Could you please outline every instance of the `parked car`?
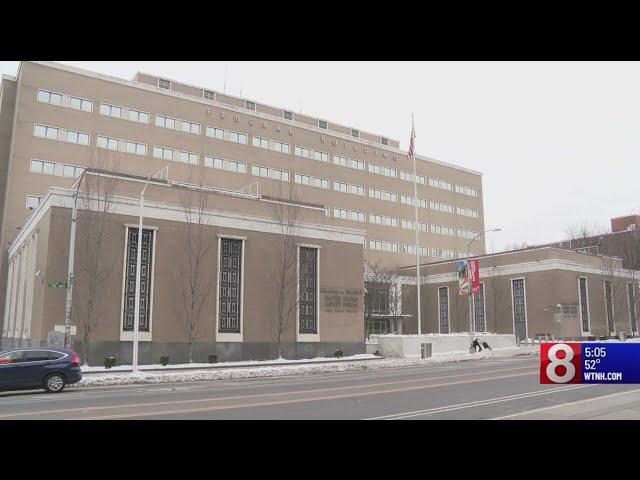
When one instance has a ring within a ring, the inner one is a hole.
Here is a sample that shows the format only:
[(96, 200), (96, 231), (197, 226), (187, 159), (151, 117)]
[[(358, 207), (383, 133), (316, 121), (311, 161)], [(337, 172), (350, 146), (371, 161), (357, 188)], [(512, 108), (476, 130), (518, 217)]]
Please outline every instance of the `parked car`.
[(19, 349), (0, 352), (0, 391), (42, 388), (49, 392), (56, 393), (61, 392), (67, 384), (73, 384), (82, 379), (80, 364), (80, 357), (74, 352), (67, 349), (45, 347), (47, 348)]

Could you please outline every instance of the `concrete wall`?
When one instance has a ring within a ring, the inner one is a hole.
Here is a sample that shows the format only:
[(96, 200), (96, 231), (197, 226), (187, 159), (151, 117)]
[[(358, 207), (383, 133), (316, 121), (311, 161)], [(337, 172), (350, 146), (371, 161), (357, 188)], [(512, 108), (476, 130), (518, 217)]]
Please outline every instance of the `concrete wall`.
[[(412, 336), (404, 335), (371, 335), (370, 342), (378, 344), (377, 350), (384, 356), (393, 357), (413, 357), (421, 355), (421, 343), (432, 343), (432, 355), (443, 354), (448, 352), (463, 351), (468, 351), (471, 341), (469, 335), (443, 335), (433, 334), (431, 335)], [(488, 335), (474, 335), (474, 339), (478, 339), (481, 342), (486, 341), (492, 349), (516, 347), (515, 335)], [(368, 350), (373, 348), (370, 344)]]

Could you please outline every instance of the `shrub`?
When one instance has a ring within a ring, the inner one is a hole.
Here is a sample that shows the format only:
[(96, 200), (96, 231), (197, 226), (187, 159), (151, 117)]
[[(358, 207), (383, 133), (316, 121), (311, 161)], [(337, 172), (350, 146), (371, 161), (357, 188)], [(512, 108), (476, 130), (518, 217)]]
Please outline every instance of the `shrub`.
[(340, 358), (343, 357), (343, 353), (342, 350), (336, 350), (334, 354), (334, 355), (336, 358)]
[(215, 354), (213, 354), (208, 356), (208, 362), (211, 363), (216, 363), (217, 361), (217, 355)]
[(169, 362), (169, 356), (161, 356), (160, 359), (160, 363), (164, 366), (166, 366)]
[(116, 357), (105, 357), (104, 362), (104, 367), (107, 369), (109, 369), (116, 365)]

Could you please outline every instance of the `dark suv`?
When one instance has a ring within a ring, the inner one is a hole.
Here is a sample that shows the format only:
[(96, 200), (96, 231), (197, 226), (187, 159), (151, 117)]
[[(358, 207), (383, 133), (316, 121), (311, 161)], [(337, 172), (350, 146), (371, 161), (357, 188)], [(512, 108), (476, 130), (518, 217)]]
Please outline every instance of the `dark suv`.
[(75, 383), (81, 380), (80, 357), (73, 351), (60, 348), (19, 349), (0, 352), (0, 391), (41, 388), (54, 393), (61, 392), (67, 384)]

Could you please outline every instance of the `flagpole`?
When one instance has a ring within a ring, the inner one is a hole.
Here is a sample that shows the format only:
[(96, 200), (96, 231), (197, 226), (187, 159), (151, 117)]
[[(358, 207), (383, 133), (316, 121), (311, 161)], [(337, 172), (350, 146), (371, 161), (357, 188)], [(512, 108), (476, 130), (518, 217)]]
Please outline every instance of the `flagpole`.
[(418, 327), (418, 335), (422, 335), (421, 324), (421, 298), (420, 277), (419, 232), (419, 228), (417, 196), (417, 174), (416, 163), (415, 142), (414, 117), (412, 112), (412, 123), (411, 144), (410, 148), (413, 159), (413, 165), (414, 173), (413, 177), (414, 183), (414, 199), (415, 221), (416, 243), (415, 247), (416, 251), (416, 274), (417, 296), (417, 305)]

